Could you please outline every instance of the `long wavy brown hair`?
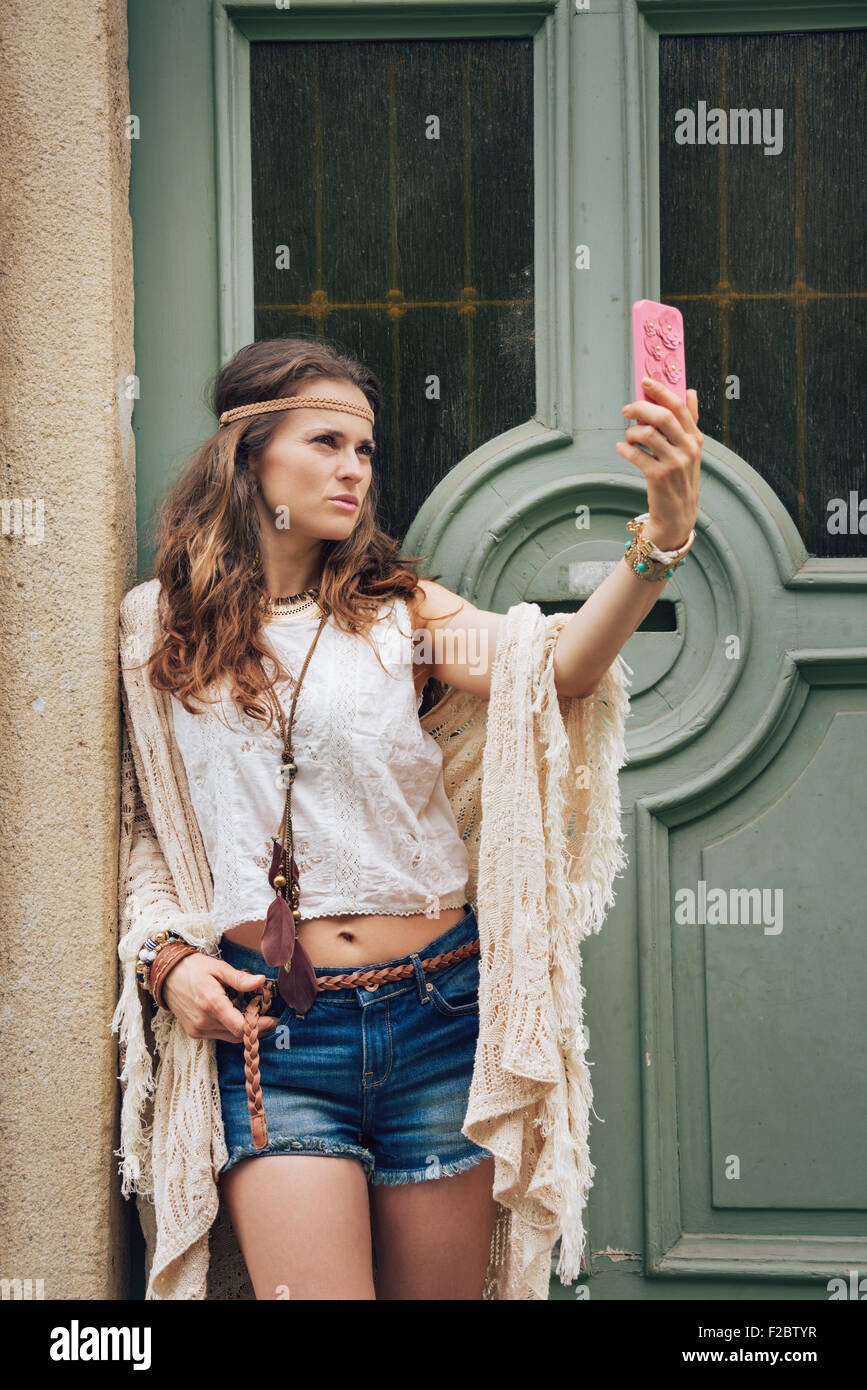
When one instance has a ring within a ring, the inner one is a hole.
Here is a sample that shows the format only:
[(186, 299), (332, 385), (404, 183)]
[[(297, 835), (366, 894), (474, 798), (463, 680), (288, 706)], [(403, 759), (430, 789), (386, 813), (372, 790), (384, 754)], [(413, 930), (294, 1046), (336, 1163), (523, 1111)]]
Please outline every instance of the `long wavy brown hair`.
[[(191, 700), (210, 702), (209, 685), (229, 677), (229, 696), (252, 718), (272, 721), (275, 713), (265, 694), (287, 674), (260, 636), (264, 579), (261, 563), (251, 568), (260, 543), (259, 516), (253, 499), (257, 482), (248, 464), (265, 450), (286, 411), (237, 419), (217, 430), (192, 457), (158, 509), (155, 573), (161, 584), (159, 615), (163, 635), (146, 662), (154, 688), (173, 693), (189, 713), (198, 713)], [(345, 541), (323, 540), (319, 600), (343, 629), (366, 637), (383, 601), (400, 596), (412, 606), (421, 592), (413, 566), (427, 556), (401, 557), (399, 543), (377, 525), (378, 488), (375, 470), (354, 528)], [(297, 395), (299, 383), (317, 379), (351, 382), (363, 392), (376, 416), (382, 403), (382, 386), (368, 366), (328, 344), (293, 336), (260, 341), (245, 346), (219, 371), (210, 389), (210, 403), (216, 416), (233, 407)]]

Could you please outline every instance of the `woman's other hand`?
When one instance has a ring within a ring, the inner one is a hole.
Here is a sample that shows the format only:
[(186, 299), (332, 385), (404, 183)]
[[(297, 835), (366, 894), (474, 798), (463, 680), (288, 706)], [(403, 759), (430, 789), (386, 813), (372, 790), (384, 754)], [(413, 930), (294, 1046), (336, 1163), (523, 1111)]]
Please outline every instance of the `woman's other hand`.
[[(181, 959), (169, 972), (162, 987), (164, 1005), (177, 1017), (186, 1033), (193, 1038), (209, 1038), (238, 1043), (243, 1042), (243, 1013), (233, 1005), (226, 992), (228, 987), (245, 994), (253, 992), (265, 984), (265, 975), (239, 970), (219, 958), (198, 951)], [(277, 1018), (270, 1015), (259, 1015), (258, 1028), (260, 1037), (277, 1026)]]

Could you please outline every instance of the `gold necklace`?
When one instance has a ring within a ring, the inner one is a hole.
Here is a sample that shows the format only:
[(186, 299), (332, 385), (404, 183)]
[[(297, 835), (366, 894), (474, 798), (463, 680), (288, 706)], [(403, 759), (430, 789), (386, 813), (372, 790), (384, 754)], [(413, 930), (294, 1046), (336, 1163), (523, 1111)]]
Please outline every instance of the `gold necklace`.
[(317, 601), (319, 590), (319, 586), (313, 586), (297, 594), (278, 597), (266, 597), (265, 606), (269, 620), (278, 620), (286, 618), (294, 618), (303, 614), (314, 616), (321, 614), (321, 609)]
[[(316, 600), (319, 593), (319, 585), (313, 585), (295, 595), (272, 597), (262, 594), (259, 600), (260, 606), (265, 615), (265, 621), (294, 617), (305, 612), (311, 616), (323, 616), (323, 610)], [(260, 550), (256, 548), (253, 563), (249, 571), (251, 578), (254, 578), (260, 563)]]

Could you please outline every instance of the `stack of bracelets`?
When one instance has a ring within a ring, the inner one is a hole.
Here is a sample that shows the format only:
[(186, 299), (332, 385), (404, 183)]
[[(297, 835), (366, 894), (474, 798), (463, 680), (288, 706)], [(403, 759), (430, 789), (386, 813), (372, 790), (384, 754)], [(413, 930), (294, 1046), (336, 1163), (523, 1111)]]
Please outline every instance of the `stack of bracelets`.
[(162, 989), (165, 979), (172, 967), (188, 954), (194, 953), (197, 949), (186, 942), (175, 932), (168, 930), (161, 930), (148, 938), (139, 952), (136, 973), (136, 977), (140, 985), (151, 994), (156, 1004), (164, 1008)]
[(684, 544), (675, 551), (662, 551), (644, 536), (644, 525), (649, 519), (649, 512), (626, 522), (626, 528), (633, 533), (632, 539), (625, 544), (625, 558), (630, 567), (640, 578), (655, 582), (671, 577), (676, 567), (685, 563), (686, 555), (695, 542), (696, 534), (693, 528)]

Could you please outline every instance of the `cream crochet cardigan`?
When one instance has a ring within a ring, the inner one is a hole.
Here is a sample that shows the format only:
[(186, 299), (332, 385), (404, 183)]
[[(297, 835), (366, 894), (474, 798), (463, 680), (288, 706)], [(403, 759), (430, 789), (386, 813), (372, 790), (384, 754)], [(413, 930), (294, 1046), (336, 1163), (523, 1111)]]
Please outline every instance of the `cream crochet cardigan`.
[[(557, 1275), (567, 1284), (579, 1275), (585, 1240), (583, 1214), (594, 1172), (587, 1147), (592, 1094), (583, 1030), (580, 942), (599, 930), (614, 899), (613, 880), (625, 867), (617, 770), (624, 764), (629, 668), (619, 655), (592, 696), (557, 697), (553, 669), (553, 645), (569, 614), (543, 615), (536, 604), (518, 603), (503, 617), (493, 667), (489, 700), (452, 688), (420, 721), (442, 748), (445, 789), (471, 860), (467, 897), (476, 907), (480, 937), (479, 1036), (463, 1134), (495, 1155), (494, 1194), (499, 1206), (484, 1291), (485, 1299), (547, 1299), (554, 1243), (561, 1240)], [(122, 1098), (120, 1164), (123, 1194), (136, 1193), (147, 1246), (148, 1299), (229, 1299), (254, 1297), (236, 1238), (220, 1200), (217, 1174), (226, 1157), (213, 1039), (191, 1039), (168, 1009), (153, 1010), (135, 980), (136, 953), (149, 934), (169, 926), (206, 953), (219, 954), (220, 929), (211, 921), (212, 881), (179, 750), (174, 742), (170, 695), (154, 690), (143, 671), (122, 671), (122, 790), (119, 883), (121, 990), (111, 1029), (120, 1036)], [(158, 634), (158, 579), (131, 588), (119, 607), (121, 667), (145, 660)]]

